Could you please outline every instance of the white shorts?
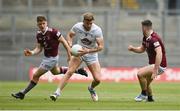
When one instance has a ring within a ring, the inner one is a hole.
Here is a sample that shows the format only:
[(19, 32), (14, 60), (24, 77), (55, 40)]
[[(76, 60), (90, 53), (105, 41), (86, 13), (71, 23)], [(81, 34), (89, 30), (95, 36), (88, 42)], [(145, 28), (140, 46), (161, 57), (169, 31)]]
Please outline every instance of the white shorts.
[(44, 57), (39, 67), (46, 70), (50, 70), (58, 64), (58, 58), (60, 57), (57, 56), (55, 57)]
[(163, 73), (164, 73), (165, 69), (166, 71), (166, 66), (165, 68), (160, 66), (159, 65), (158, 75), (161, 75)]
[(80, 57), (82, 61), (83, 61), (87, 64), (85, 65), (90, 65), (96, 62), (99, 62), (98, 58), (98, 54), (96, 53), (88, 53), (90, 54), (86, 54)]
[[(163, 74), (166, 69), (166, 67), (163, 67), (159, 66), (158, 75), (159, 75)], [(152, 64), (153, 66), (154, 68), (154, 64)]]

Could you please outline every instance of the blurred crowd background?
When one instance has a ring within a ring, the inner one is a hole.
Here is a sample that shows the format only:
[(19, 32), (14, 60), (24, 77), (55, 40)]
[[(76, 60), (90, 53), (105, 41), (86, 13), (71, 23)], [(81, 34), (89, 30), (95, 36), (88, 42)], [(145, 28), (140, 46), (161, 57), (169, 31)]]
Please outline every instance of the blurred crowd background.
[[(102, 67), (140, 67), (147, 64), (147, 57), (145, 53), (141, 55), (128, 52), (127, 48), (130, 43), (136, 46), (141, 45), (142, 36), (141, 27), (141, 21), (145, 19), (150, 19), (153, 23), (154, 31), (158, 32), (164, 41), (167, 53), (168, 67), (180, 67), (180, 62), (179, 58), (180, 56), (180, 0), (0, 0), (0, 80), (27, 80), (28, 78), (29, 68), (34, 67), (38, 67), (42, 59), (43, 53), (35, 57), (25, 57), (23, 54), (23, 49), (28, 48), (33, 49), (35, 45), (36, 41), (36, 36), (35, 38), (37, 28), (36, 25), (36, 15), (44, 15), (47, 17), (50, 27), (58, 28), (65, 37), (67, 33), (75, 23), (81, 21), (82, 17), (81, 15), (85, 12), (93, 12), (95, 15), (95, 23), (99, 25), (103, 30), (105, 45), (104, 51), (101, 52), (99, 56)], [(63, 66), (67, 66), (66, 55), (65, 51), (62, 45), (60, 45), (60, 57), (59, 64)]]

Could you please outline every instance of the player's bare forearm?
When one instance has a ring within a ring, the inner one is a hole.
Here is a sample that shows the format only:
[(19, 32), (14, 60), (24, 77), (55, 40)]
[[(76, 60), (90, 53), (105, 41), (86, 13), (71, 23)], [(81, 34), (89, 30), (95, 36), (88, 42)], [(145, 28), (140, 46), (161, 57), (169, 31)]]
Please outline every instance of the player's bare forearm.
[(42, 50), (38, 48), (36, 48), (32, 50), (33, 54), (34, 55), (39, 54)]
[(42, 46), (41, 45), (37, 43), (36, 47), (32, 50), (29, 49), (25, 49), (24, 52), (25, 57), (26, 56), (30, 56), (38, 54), (42, 51)]
[(128, 50), (136, 53), (143, 53), (145, 50), (144, 46), (135, 47), (131, 45), (129, 45)]
[(162, 59), (162, 50), (160, 46), (155, 49), (156, 53), (155, 65), (154, 66), (153, 72), (151, 78), (154, 79), (158, 74), (159, 67), (161, 63)]
[(88, 52), (91, 53), (98, 52), (102, 50), (103, 50), (103, 46), (98, 46), (98, 47), (90, 49), (88, 49)]
[(138, 53), (143, 53), (144, 51), (140, 48), (142, 47), (138, 47), (134, 48), (133, 52)]
[(154, 70), (158, 71), (156, 70), (158, 70), (162, 60), (162, 50), (160, 46), (155, 49), (156, 53), (156, 58), (154, 68)]
[(67, 35), (67, 42), (70, 47), (72, 47), (72, 44), (73, 38), (75, 34), (74, 32), (70, 31)]
[(70, 49), (71, 51), (70, 47), (67, 42), (62, 35), (59, 40), (63, 45), (66, 50), (68, 57), (69, 59), (71, 56)]
[(89, 49), (88, 53), (89, 51), (89, 53), (98, 52), (102, 50), (103, 50), (104, 46), (104, 42), (103, 38), (98, 38), (97, 41), (97, 47), (95, 48)]

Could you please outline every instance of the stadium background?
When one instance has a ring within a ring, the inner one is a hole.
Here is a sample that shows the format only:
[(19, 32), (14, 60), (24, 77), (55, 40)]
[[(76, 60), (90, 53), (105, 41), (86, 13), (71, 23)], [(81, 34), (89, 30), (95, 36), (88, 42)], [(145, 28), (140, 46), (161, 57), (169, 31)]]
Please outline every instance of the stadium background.
[[(23, 53), (23, 49), (28, 48), (33, 49), (36, 41), (35, 34), (37, 29), (36, 24), (36, 16), (40, 14), (47, 16), (50, 28), (51, 27), (59, 28), (63, 35), (65, 36), (67, 32), (76, 22), (81, 21), (81, 14), (87, 11), (95, 12), (95, 23), (101, 26), (103, 30), (105, 43), (105, 47), (104, 51), (100, 53), (100, 59), (102, 67), (140, 67), (147, 64), (147, 57), (145, 53), (143, 55), (135, 54), (128, 52), (127, 47), (130, 44), (137, 45), (141, 44), (142, 35), (140, 22), (145, 19), (152, 19), (154, 29), (159, 33), (165, 43), (167, 53), (168, 63), (168, 67), (180, 67), (180, 61), (179, 59), (180, 55), (180, 32), (180, 9), (180, 0), (0, 0), (0, 81), (25, 81), (30, 79), (28, 75), (30, 67), (38, 67), (44, 54), (34, 57), (24, 57)], [(64, 49), (62, 45), (60, 47), (61, 52), (60, 61), (60, 65), (67, 65), (66, 60), (66, 54)]]

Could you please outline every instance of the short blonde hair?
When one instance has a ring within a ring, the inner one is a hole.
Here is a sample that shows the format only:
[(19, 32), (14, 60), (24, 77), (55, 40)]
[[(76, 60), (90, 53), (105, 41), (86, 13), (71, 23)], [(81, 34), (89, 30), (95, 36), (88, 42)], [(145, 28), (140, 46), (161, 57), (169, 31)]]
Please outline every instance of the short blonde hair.
[(83, 14), (83, 20), (87, 20), (90, 21), (94, 20), (94, 14), (90, 12), (87, 12)]

